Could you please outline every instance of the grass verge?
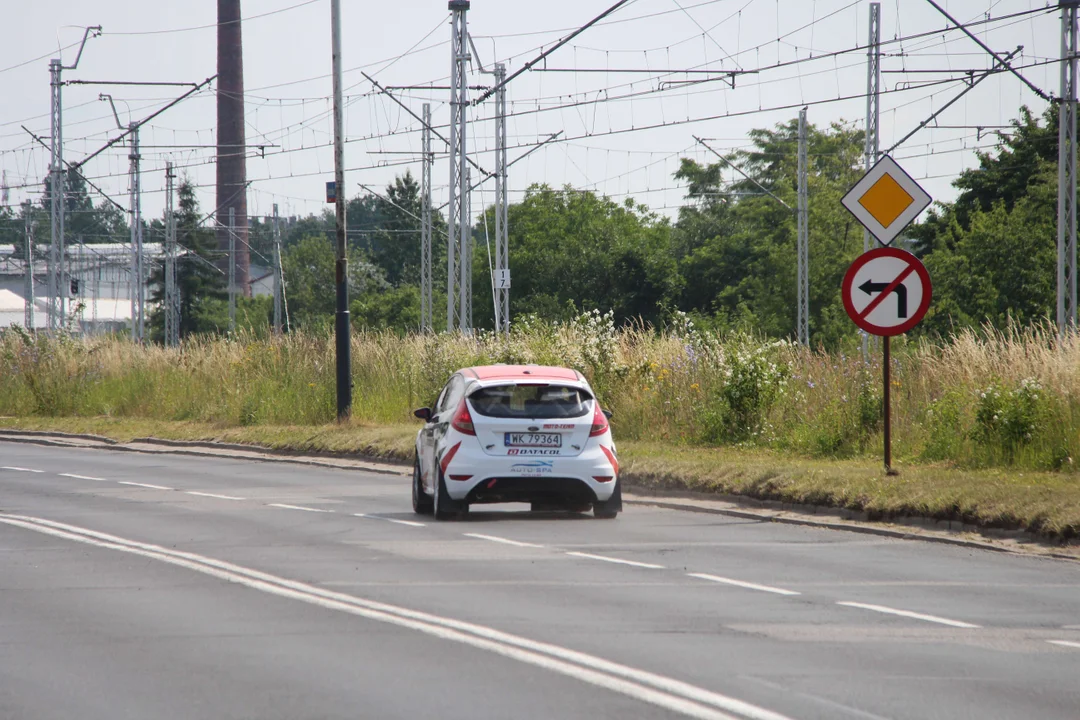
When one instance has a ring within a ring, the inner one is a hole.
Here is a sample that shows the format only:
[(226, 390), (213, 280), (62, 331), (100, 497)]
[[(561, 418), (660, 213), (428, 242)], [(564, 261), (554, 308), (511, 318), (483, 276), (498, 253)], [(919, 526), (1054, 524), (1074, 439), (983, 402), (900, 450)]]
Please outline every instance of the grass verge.
[[(870, 520), (886, 520), (910, 516), (962, 522), (977, 527), (1025, 530), (1051, 542), (1075, 541), (1080, 535), (1080, 484), (1069, 474), (1023, 470), (963, 470), (944, 465), (922, 464), (904, 466), (900, 476), (886, 476), (877, 462), (869, 459), (825, 460), (794, 457), (777, 451), (734, 448), (697, 448), (642, 442), (619, 443), (624, 480), (635, 486), (655, 490), (682, 490), (845, 509), (866, 513)], [(31, 418), (0, 418), (0, 428), (94, 434), (124, 442), (139, 437), (252, 444), (276, 450), (309, 453), (345, 453), (398, 462), (410, 462), (416, 425), (375, 426), (362, 424), (307, 426), (263, 425), (242, 427), (200, 423), (108, 418)]]

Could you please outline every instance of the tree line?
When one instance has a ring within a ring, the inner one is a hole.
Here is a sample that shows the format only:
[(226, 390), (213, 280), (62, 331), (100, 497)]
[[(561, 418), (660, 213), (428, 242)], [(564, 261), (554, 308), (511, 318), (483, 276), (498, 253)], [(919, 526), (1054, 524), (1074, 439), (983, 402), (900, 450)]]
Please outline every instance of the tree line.
[[(512, 316), (531, 314), (557, 321), (591, 309), (612, 310), (618, 323), (666, 324), (676, 309), (715, 329), (748, 331), (773, 337), (795, 335), (796, 266), (797, 120), (750, 132), (750, 149), (731, 152), (724, 162), (705, 164), (684, 158), (674, 178), (686, 187), (685, 202), (674, 219), (662, 216), (631, 199), (619, 202), (590, 191), (534, 185), (508, 209)], [(1057, 115), (1049, 109), (1040, 117), (1023, 107), (1009, 130), (999, 133), (995, 150), (978, 154), (978, 165), (959, 174), (955, 201), (936, 204), (897, 242), (925, 260), (935, 283), (934, 302), (918, 333), (946, 335), (962, 328), (1038, 322), (1052, 315), (1056, 290)], [(420, 324), (420, 186), (408, 171), (378, 195), (368, 193), (347, 201), (350, 307), (355, 326), (408, 332)], [(862, 175), (864, 132), (836, 123), (809, 129), (810, 324), (812, 343), (834, 348), (854, 340), (857, 331), (844, 312), (839, 290), (845, 269), (863, 250), (863, 229), (840, 204), (840, 199)], [(291, 327), (328, 328), (333, 318), (334, 217), (328, 210), (288, 224), (283, 233), (283, 263)], [(226, 330), (225, 277), (214, 265), (218, 259), (211, 228), (204, 226), (192, 183), (184, 179), (179, 189), (178, 232), (186, 253), (179, 267), (182, 306), (181, 335)], [(124, 214), (104, 201), (95, 207), (80, 176), (68, 174), (69, 229), (87, 242), (127, 239)], [(474, 326), (492, 327), (493, 208), (487, 208), (473, 222)], [(445, 324), (446, 219), (435, 212), (433, 256), (436, 331)], [(269, 298), (242, 299), (238, 316), (251, 326), (266, 328), (271, 311)], [(249, 231), (253, 256), (265, 262), (273, 255), (271, 226), (255, 218)], [(10, 208), (0, 208), (0, 242), (21, 246), (24, 220)], [(31, 211), (47, 234), (49, 197)], [(147, 241), (163, 237), (164, 225), (158, 219), (147, 225)], [(157, 269), (153, 302), (161, 302), (161, 270)], [(160, 338), (163, 318), (156, 310), (150, 320)], [(728, 163), (738, 165), (751, 180), (730, 172)]]

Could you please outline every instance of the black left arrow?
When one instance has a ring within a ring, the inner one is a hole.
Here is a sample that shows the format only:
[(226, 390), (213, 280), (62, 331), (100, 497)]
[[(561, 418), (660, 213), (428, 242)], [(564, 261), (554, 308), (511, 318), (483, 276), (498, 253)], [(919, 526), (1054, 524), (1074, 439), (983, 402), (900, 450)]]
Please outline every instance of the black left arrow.
[[(893, 290), (897, 295), (898, 309), (898, 318), (908, 318), (907, 305), (907, 289), (903, 283), (899, 283)], [(868, 280), (858, 287), (859, 289), (868, 295), (876, 293), (881, 293), (888, 289), (891, 283), (876, 283), (871, 280)]]

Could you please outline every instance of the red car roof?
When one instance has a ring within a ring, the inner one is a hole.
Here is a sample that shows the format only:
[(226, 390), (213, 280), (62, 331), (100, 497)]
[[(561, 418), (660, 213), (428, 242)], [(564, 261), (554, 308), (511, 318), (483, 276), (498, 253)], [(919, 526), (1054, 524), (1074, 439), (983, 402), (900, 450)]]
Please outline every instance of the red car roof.
[(577, 381), (581, 379), (577, 372), (571, 369), (561, 367), (530, 365), (492, 365), (467, 368), (460, 371), (481, 381), (499, 379), (519, 379)]

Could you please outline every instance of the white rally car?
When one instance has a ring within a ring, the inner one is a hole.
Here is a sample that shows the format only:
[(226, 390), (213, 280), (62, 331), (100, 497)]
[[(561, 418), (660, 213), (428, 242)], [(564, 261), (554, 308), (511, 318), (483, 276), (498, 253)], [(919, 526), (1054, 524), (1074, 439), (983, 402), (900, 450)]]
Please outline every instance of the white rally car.
[(427, 422), (417, 435), (412, 494), (414, 512), (446, 519), (466, 514), (471, 504), (518, 502), (530, 503), (533, 509), (587, 509), (590, 505), (596, 518), (615, 518), (622, 508), (618, 460), (608, 421), (609, 413), (602, 410), (584, 376), (571, 369), (530, 365), (496, 365), (461, 369), (452, 375), (432, 408), (420, 408), (413, 414)]

